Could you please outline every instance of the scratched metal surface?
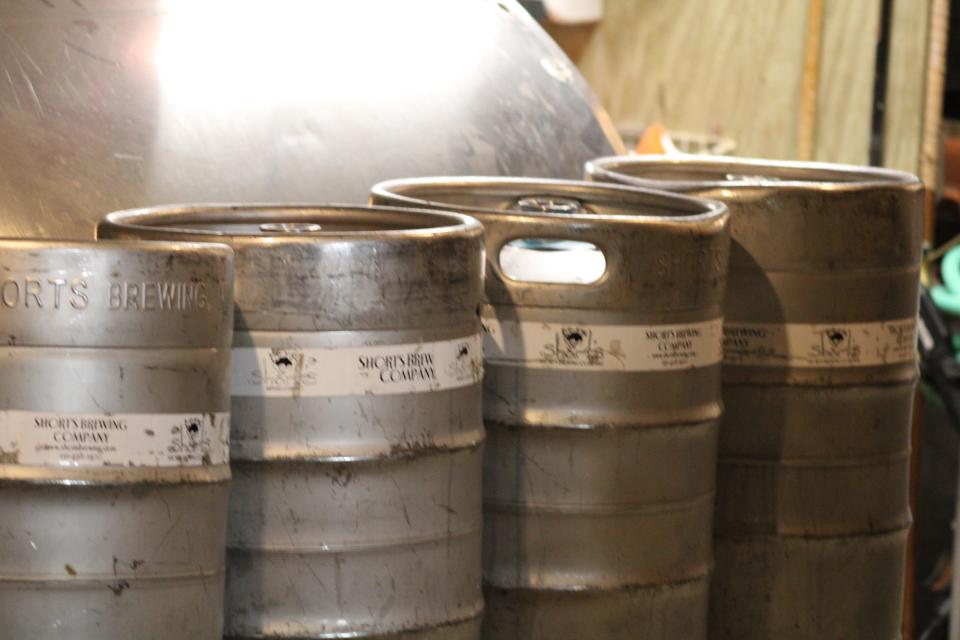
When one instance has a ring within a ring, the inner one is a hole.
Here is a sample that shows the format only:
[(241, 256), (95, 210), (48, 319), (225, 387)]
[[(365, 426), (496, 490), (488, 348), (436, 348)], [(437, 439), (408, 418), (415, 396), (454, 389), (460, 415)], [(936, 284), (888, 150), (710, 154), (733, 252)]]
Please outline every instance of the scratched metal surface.
[[(3, 271), (0, 366), (0, 636), (5, 639), (92, 640), (111, 638), (218, 640), (222, 632), (224, 557), (230, 472), (226, 460), (225, 428), (214, 458), (157, 462), (156, 456), (183, 449), (183, 414), (222, 415), (229, 411), (228, 373), (232, 315), (232, 257), (226, 248), (168, 243), (145, 246), (141, 243), (51, 243), (16, 241), (0, 242), (0, 267)], [(190, 282), (203, 290), (204, 302), (176, 302), (158, 309), (158, 297), (147, 294), (147, 309), (132, 292), (143, 291), (144, 283)], [(36, 417), (61, 424), (37, 434)], [(122, 423), (123, 428), (89, 426), (106, 422)], [(29, 416), (29, 423), (11, 421), (16, 414)], [(123, 300), (115, 294), (121, 288), (132, 295)]]
[[(520, 359), (485, 362), (484, 415), (488, 436), (484, 470), (484, 578), (487, 607), (483, 636), (488, 640), (559, 640), (655, 638), (659, 640), (705, 640), (706, 635), (720, 391), (719, 334), (717, 330), (711, 363), (670, 370), (628, 370), (585, 367), (541, 368)], [(470, 177), (388, 181), (375, 186), (370, 200), (382, 204), (447, 208), (472, 215), (483, 223), (487, 253), (486, 300), (480, 316), (485, 324), (515, 321), (595, 332), (610, 326), (668, 325), (719, 320), (724, 291), (729, 240), (726, 209), (723, 205), (654, 192), (580, 182)], [(508, 278), (498, 257), (503, 246), (514, 238), (543, 238), (592, 242), (606, 257), (606, 272), (593, 284), (545, 284)], [(577, 213), (549, 214), (558, 203), (580, 207)], [(610, 352), (624, 335), (602, 347)], [(547, 213), (530, 212), (538, 201)]]
[[(234, 475), (229, 522), (225, 636), (232, 638), (390, 638), (396, 640), (478, 640), (483, 603), (481, 591), (481, 475), (483, 452), (479, 341), (464, 363), (470, 363), (464, 383), (448, 387), (433, 385), (418, 392), (392, 392), (379, 385), (347, 393), (333, 392), (330, 385), (357, 375), (357, 358), (334, 360), (343, 349), (386, 349), (390, 353), (432, 353), (426, 342), (475, 340), (480, 331), (477, 311), (482, 291), (482, 237), (478, 222), (460, 215), (395, 209), (253, 206), (185, 208), (114, 214), (100, 230), (104, 236), (217, 240), (231, 244), (237, 253), (236, 318), (233, 362), (241, 362), (237, 349), (268, 345), (264, 357), (280, 352), (298, 363), (295, 392), (271, 392), (266, 385), (238, 390), (237, 381), (246, 379), (247, 370), (233, 368), (231, 465)], [(311, 392), (311, 376), (322, 377), (322, 369), (335, 375)], [(306, 364), (312, 349), (324, 350), (315, 369)], [(438, 359), (431, 370), (440, 379), (443, 365)]]
[(514, 0), (417, 0), (355, 0), (335, 2), (252, 0), (240, 3), (217, 0), (3, 0), (0, 11), (0, 235), (91, 238), (100, 215), (116, 209), (176, 202), (363, 202), (372, 183), (392, 177), (441, 174), (478, 174), (577, 177), (585, 160), (615, 151), (613, 131), (584, 80), (560, 50)]
[(716, 569), (712, 586), (711, 637), (734, 640), (797, 639), (835, 635), (839, 628), (851, 640), (900, 637), (907, 530), (911, 521), (908, 492), (911, 411), (916, 373), (912, 327), (917, 312), (922, 230), (922, 184), (910, 174), (866, 167), (726, 158), (620, 158), (596, 159), (586, 170), (595, 179), (722, 199), (731, 209), (732, 251), (724, 320), (763, 327), (795, 322), (843, 329), (856, 324), (906, 320), (912, 329), (905, 334), (906, 356), (865, 366), (803, 366), (784, 361), (767, 366), (731, 363), (729, 347), (723, 375), (724, 415), (721, 426), (715, 529)]

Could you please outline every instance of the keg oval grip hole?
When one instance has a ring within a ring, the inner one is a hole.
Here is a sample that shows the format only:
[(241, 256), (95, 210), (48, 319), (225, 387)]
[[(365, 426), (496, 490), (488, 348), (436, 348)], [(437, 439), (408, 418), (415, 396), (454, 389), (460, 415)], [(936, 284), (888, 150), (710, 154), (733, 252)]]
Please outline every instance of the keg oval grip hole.
[(498, 260), (501, 270), (509, 279), (520, 282), (552, 284), (591, 284), (600, 280), (606, 271), (607, 262), (603, 252), (593, 243), (581, 241), (556, 238), (518, 238), (505, 243), (500, 249)]
[(288, 234), (307, 233), (312, 233), (322, 231), (321, 225), (315, 223), (299, 222), (278, 222), (276, 223), (263, 223), (259, 225), (259, 230), (268, 233), (284, 233)]

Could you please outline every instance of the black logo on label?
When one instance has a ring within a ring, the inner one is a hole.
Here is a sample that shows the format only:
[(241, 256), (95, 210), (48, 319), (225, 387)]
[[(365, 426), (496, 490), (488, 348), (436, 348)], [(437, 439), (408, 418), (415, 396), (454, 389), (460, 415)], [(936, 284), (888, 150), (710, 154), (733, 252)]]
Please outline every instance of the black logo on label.
[(860, 347), (856, 343), (850, 330), (844, 328), (832, 327), (819, 331), (819, 342), (811, 349), (813, 357), (818, 358), (840, 359), (853, 361), (859, 359), (860, 353)]
[(849, 340), (849, 331), (838, 329), (831, 329), (826, 332), (827, 338), (833, 347), (839, 347)]
[(473, 346), (468, 342), (464, 341), (456, 344), (455, 350), (456, 354), (455, 359), (449, 364), (448, 371), (449, 376), (457, 380), (468, 380), (478, 381), (482, 373), (482, 362), (480, 358), (475, 356)]
[(555, 333), (553, 342), (545, 345), (540, 355), (542, 361), (549, 364), (580, 366), (601, 366), (604, 360), (605, 350), (595, 344), (592, 330), (582, 327), (564, 327)]
[(273, 365), (278, 368), (289, 367), (293, 367), (293, 360), (289, 357), (285, 355), (282, 355), (271, 358)]
[(171, 428), (171, 442), (168, 448), (168, 453), (178, 456), (189, 456), (204, 444), (204, 425), (202, 417), (198, 416), (192, 416), (184, 419), (181, 423), (177, 424)]
[(203, 436), (202, 421), (198, 416), (185, 419), (183, 431), (185, 444), (196, 445), (201, 441)]
[(261, 362), (262, 372), (255, 372), (252, 377), (255, 383), (262, 382), (267, 389), (276, 390), (287, 390), (296, 388), (314, 381), (314, 377), (309, 365), (313, 362), (313, 358), (307, 358), (301, 350), (280, 348), (269, 351)]
[(585, 339), (587, 331), (579, 328), (565, 328), (560, 331), (569, 348), (576, 349), (582, 345)]

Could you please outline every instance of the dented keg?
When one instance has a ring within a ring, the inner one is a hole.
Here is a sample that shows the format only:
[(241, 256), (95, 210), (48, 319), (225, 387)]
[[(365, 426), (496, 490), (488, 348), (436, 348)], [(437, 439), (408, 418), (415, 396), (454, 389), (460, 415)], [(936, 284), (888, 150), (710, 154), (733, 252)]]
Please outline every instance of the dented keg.
[(0, 240), (0, 333), (3, 337), (0, 383), (0, 637), (21, 640), (97, 640), (121, 638), (214, 640), (222, 636), (224, 552), (229, 480), (228, 451), (229, 390), (227, 382), (232, 316), (233, 266), (230, 248), (211, 244), (112, 242), (99, 244)]
[(908, 490), (911, 407), (916, 370), (915, 341), (922, 225), (922, 187), (914, 176), (894, 171), (834, 165), (720, 159), (607, 158), (587, 165), (591, 177), (723, 199), (730, 206), (733, 243), (725, 313), (724, 416), (721, 432), (716, 523), (716, 564), (711, 617), (712, 637), (736, 639), (838, 637), (854, 640), (892, 640), (900, 637), (906, 536), (910, 521)]
[(228, 536), (226, 635), (233, 638), (380, 638), (472, 640), (478, 637), (483, 606), (480, 586), (482, 441), (480, 329), (476, 311), (482, 294), (482, 234), (478, 222), (457, 214), (360, 207), (299, 208), (276, 206), (144, 210), (112, 214), (99, 231), (106, 236), (214, 239), (230, 244), (237, 253), (236, 320), (232, 367), (232, 464), (234, 479)]
[[(484, 415), (488, 431), (484, 484), (484, 574), (487, 602), (486, 639), (704, 640), (706, 631), (717, 430), (720, 409), (721, 311), (728, 253), (727, 213), (724, 205), (668, 194), (578, 182), (514, 179), (443, 178), (390, 181), (374, 187), (373, 202), (452, 208), (479, 218), (485, 228), (488, 265), (483, 322), (485, 333)], [(515, 267), (536, 258), (523, 250), (562, 256), (533, 278)], [(597, 260), (603, 261), (592, 277), (558, 280), (570, 264), (588, 271)]]

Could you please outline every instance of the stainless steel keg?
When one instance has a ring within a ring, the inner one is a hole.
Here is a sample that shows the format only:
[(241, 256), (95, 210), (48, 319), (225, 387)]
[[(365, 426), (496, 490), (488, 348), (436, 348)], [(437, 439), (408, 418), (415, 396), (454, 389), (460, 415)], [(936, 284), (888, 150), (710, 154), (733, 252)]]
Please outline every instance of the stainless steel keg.
[[(485, 335), (484, 415), (488, 431), (484, 487), (484, 575), (487, 599), (486, 638), (560, 640), (589, 638), (683, 640), (706, 639), (717, 428), (720, 409), (721, 311), (728, 254), (727, 212), (723, 205), (669, 194), (587, 183), (521, 179), (441, 178), (392, 181), (374, 187), (373, 202), (453, 208), (477, 217), (484, 226), (487, 250), (486, 302), (482, 312)], [(522, 270), (509, 275), (521, 250), (562, 256), (534, 278)], [(599, 258), (604, 262), (590, 282), (556, 282), (569, 264), (587, 267)]]
[(233, 300), (233, 259), (228, 246), (207, 244), (122, 242), (84, 243), (2, 240), (0, 244), (0, 475), (0, 637), (12, 640), (98, 640), (123, 638), (212, 640), (221, 638), (225, 539), (229, 479), (228, 372)]
[(890, 640), (900, 637), (905, 544), (910, 518), (908, 499), (909, 433), (914, 382), (918, 278), (922, 233), (922, 187), (914, 176), (894, 171), (834, 165), (723, 159), (637, 158), (603, 158), (587, 165), (590, 177), (723, 199), (730, 206), (733, 243), (725, 315), (724, 400), (726, 411), (721, 431), (716, 528), (716, 563), (711, 620), (712, 637), (744, 639), (838, 637), (853, 640)]
[(482, 441), (480, 326), (476, 311), (482, 295), (482, 235), (479, 223), (459, 214), (362, 207), (247, 206), (144, 210), (112, 214), (101, 228), (103, 235), (148, 238), (216, 239), (232, 245), (237, 255), (236, 318), (232, 367), (232, 466), (235, 480), (229, 512), (226, 635), (233, 638), (385, 638), (463, 640), (478, 638), (483, 604), (480, 586)]

